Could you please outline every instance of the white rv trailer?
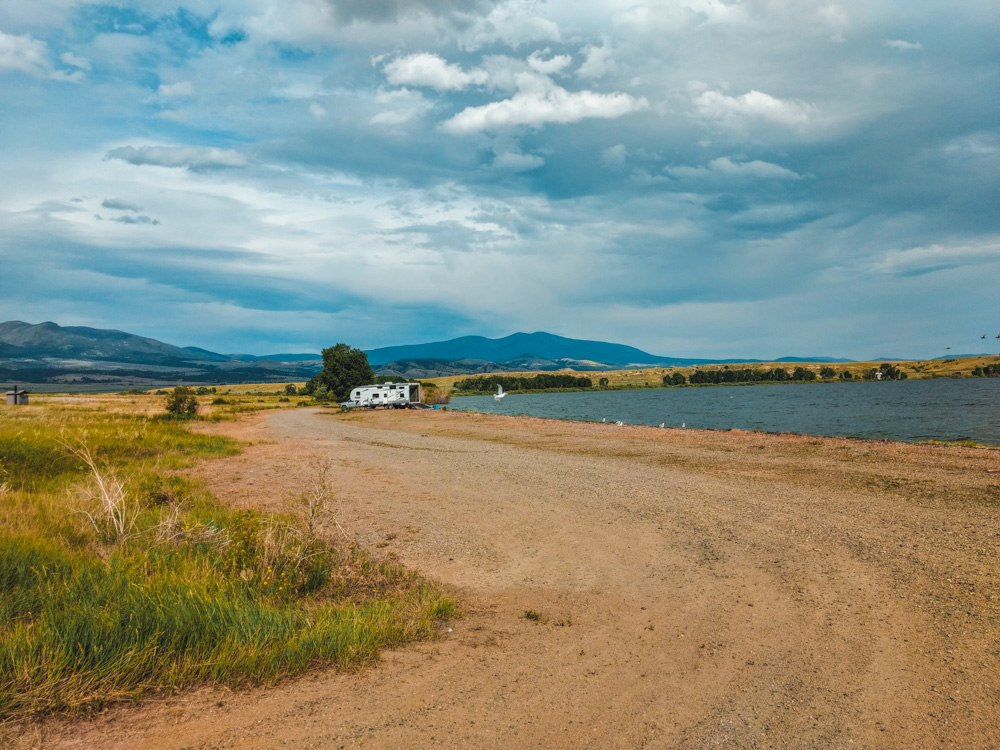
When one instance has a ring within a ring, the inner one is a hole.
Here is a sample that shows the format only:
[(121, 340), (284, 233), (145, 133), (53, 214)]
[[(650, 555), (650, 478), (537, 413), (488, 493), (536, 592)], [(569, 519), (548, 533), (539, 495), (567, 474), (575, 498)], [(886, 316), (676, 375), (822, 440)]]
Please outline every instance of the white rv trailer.
[(384, 383), (386, 384), (360, 386), (351, 390), (350, 400), (340, 405), (348, 407), (362, 407), (373, 408), (381, 406), (387, 408), (407, 408), (411, 404), (419, 404), (422, 400), (422, 391), (419, 383)]

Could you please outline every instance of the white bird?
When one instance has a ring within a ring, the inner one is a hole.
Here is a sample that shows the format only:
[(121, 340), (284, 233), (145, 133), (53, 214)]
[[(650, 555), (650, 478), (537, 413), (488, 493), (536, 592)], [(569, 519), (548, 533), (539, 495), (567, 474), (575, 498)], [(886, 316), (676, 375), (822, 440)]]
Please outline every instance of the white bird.
[(494, 399), (498, 402), (507, 395), (503, 390), (501, 385), (498, 384), (497, 390), (497, 394), (494, 395)]
[(685, 428), (686, 427), (686, 423), (682, 423), (682, 428)]
[(621, 421), (616, 421), (615, 425), (616, 424), (618, 426), (623, 426), (624, 423)]
[(602, 423), (606, 423), (606, 418), (602, 418)]
[(660, 428), (664, 428), (665, 427), (665, 423), (661, 423), (659, 426)]

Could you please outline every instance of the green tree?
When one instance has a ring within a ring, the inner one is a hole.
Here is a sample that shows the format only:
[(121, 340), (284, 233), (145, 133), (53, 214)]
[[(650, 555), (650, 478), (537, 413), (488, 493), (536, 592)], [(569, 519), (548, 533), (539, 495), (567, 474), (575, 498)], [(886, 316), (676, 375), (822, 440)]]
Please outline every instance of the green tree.
[(608, 387), (609, 383), (609, 379), (605, 377), (603, 377), (599, 379), (599, 386), (602, 387)]
[(177, 417), (188, 417), (192, 416), (196, 413), (198, 405), (194, 390), (189, 387), (183, 386), (177, 386), (167, 396), (165, 404), (166, 411), (171, 415)]
[(376, 376), (368, 361), (367, 356), (362, 350), (351, 347), (344, 343), (339, 343), (322, 351), (324, 366), (322, 371), (312, 378), (305, 386), (305, 392), (313, 396), (320, 387), (327, 389), (330, 398), (337, 401), (344, 401), (348, 399), (353, 388), (361, 385), (374, 384)]
[(833, 368), (828, 366), (823, 366), (825, 367), (821, 367), (819, 373), (821, 378), (826, 379), (831, 379), (836, 377), (836, 373)]
[(298, 394), (298, 389), (294, 384), (290, 383), (285, 386), (284, 390), (284, 394), (288, 396), (293, 396)]

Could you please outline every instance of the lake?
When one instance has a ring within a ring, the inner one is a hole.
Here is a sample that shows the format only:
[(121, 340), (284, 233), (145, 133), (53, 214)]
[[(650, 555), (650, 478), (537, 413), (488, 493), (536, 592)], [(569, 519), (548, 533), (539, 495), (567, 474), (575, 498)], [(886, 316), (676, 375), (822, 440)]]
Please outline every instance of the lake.
[(492, 396), (453, 397), (450, 409), (584, 421), (622, 421), (629, 424), (675, 427), (754, 430), (909, 441), (968, 441), (1000, 446), (1000, 378), (852, 382), (675, 388), (535, 394), (510, 394), (497, 403)]

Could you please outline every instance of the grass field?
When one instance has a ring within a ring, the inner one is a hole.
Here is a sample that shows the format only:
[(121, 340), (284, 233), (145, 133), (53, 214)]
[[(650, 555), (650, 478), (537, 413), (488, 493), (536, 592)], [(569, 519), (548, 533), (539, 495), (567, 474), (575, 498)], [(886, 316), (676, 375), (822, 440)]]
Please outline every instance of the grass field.
[[(318, 466), (306, 492), (288, 498), (288, 513), (282, 516), (237, 512), (224, 506), (184, 474), (185, 467), (240, 451), (236, 442), (191, 431), (182, 423), (163, 418), (163, 396), (131, 394), (33, 398), (31, 406), (0, 407), (0, 722), (55, 711), (85, 712), (119, 700), (210, 682), (239, 686), (267, 683), (328, 663), (352, 668), (372, 661), (384, 647), (432, 636), (436, 621), (453, 613), (455, 603), (412, 573), (393, 563), (375, 560), (344, 537), (334, 545), (335, 498), (329, 488), (327, 467)], [(199, 399), (227, 398), (228, 403), (202, 407), (203, 419), (234, 418), (244, 409), (294, 407), (298, 399), (282, 401), (278, 386), (220, 389)]]

